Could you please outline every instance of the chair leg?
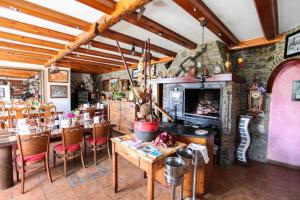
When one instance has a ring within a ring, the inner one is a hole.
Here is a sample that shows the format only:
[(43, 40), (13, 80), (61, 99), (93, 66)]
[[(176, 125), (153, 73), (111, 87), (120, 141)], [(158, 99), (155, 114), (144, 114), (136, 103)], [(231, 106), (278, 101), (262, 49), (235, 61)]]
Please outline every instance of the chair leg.
[(16, 173), (16, 179), (18, 183), (19, 181), (19, 172), (17, 167), (16, 154), (16, 149), (14, 145), (13, 146), (13, 155), (14, 165)]
[(67, 176), (67, 158), (65, 154), (63, 158), (64, 164), (64, 175)]
[(96, 155), (96, 146), (92, 147), (95, 149), (93, 149), (94, 157), (94, 165), (96, 165), (97, 158)]
[(85, 169), (84, 159), (83, 154), (83, 149), (81, 147), (80, 151), (81, 155), (81, 160), (83, 168)]
[(52, 182), (52, 178), (50, 169), (49, 164), (49, 159), (47, 154), (46, 159), (46, 163), (45, 163), (48, 176), (50, 182)]
[(111, 159), (110, 148), (109, 143), (107, 143), (107, 149), (109, 158)]
[(16, 174), (16, 178), (17, 182), (21, 181), (19, 179), (19, 173), (17, 164), (16, 159), (15, 157), (14, 160), (14, 165)]
[(54, 148), (53, 150), (53, 161), (54, 169), (56, 166), (56, 154)]
[(24, 193), (25, 183), (25, 175), (24, 166), (22, 166), (21, 171), (21, 185), (22, 189), (21, 187), (22, 195)]

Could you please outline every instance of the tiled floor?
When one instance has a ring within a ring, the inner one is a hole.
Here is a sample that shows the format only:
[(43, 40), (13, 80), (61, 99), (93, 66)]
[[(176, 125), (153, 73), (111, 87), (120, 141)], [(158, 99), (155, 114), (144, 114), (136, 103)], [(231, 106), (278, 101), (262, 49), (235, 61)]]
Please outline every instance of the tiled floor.
[[(20, 183), (16, 184), (13, 188), (0, 192), (0, 200), (41, 200), (45, 199), (54, 200), (76, 200), (80, 199), (85, 200), (110, 200), (114, 199), (127, 200), (141, 200), (146, 199), (146, 179), (144, 179), (142, 171), (124, 159), (120, 159), (119, 164), (119, 191), (116, 195), (112, 190), (111, 171), (111, 163), (105, 154), (98, 155), (104, 159), (98, 165), (94, 166), (91, 160), (87, 160), (87, 168), (83, 170), (78, 159), (76, 162), (70, 161), (71, 166), (68, 171), (72, 173), (66, 179), (63, 175), (63, 171), (61, 163), (57, 168), (51, 168), (53, 183), (48, 182), (46, 174), (42, 169), (40, 173), (29, 174), (26, 178), (25, 187), (26, 193), (22, 195), (20, 191)], [(202, 199), (225, 200), (300, 200), (300, 172), (280, 167), (256, 162), (252, 162), (250, 167), (244, 167), (236, 165), (230, 168), (225, 168), (217, 166), (214, 171), (214, 182), (211, 189)], [(161, 200), (170, 199), (170, 190), (155, 183), (155, 199)]]

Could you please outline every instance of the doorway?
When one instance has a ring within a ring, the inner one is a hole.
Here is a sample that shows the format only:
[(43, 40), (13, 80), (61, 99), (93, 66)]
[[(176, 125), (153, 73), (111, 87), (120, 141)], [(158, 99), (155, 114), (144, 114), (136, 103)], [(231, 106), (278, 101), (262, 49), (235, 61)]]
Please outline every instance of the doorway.
[(275, 72), (275, 77), (273, 73), (270, 78), (272, 82), (271, 90), (272, 90), (271, 96), (270, 111), (268, 140), (267, 155), (268, 160), (276, 162), (285, 165), (299, 167), (300, 165), (300, 153), (299, 149), (300, 139), (300, 101), (296, 101), (292, 100), (293, 81), (300, 80), (300, 60), (296, 59), (284, 62), (277, 67), (277, 68), (281, 70)]

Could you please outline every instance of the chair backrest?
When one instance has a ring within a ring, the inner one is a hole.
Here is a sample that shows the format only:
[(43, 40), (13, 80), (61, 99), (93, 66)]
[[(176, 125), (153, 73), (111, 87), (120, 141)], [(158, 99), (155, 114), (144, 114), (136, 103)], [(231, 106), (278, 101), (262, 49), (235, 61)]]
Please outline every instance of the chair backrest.
[(0, 123), (0, 129), (6, 129), (7, 127), (7, 126), (4, 120), (1, 120)]
[(97, 138), (108, 138), (110, 131), (110, 123), (108, 122), (104, 122), (106, 123), (95, 123), (93, 127), (93, 135), (94, 139)]
[(44, 109), (45, 113), (44, 114), (45, 118), (49, 118), (50, 117), (54, 114), (55, 114), (56, 110), (56, 106), (52, 105), (50, 106), (43, 106), (42, 109)]
[(94, 119), (93, 118), (95, 115), (96, 109), (94, 108), (89, 108), (85, 111), (89, 113), (90, 119)]
[(24, 118), (24, 114), (26, 113), (29, 114), (30, 112), (30, 111), (29, 107), (23, 107), (17, 108), (19, 107), (15, 107), (11, 109), (13, 110), (12, 111), (16, 112), (15, 113), (15, 119), (19, 119)]
[(0, 111), (4, 112), (5, 110), (5, 102), (0, 101)]
[(45, 152), (48, 154), (49, 152), (50, 132), (51, 131), (45, 131), (45, 132), (29, 134), (27, 135), (19, 135), (18, 133), (17, 137), (18, 149), (20, 150), (20, 154), (23, 160), (24, 157)]
[(63, 128), (62, 131), (62, 136), (63, 146), (66, 147), (74, 144), (78, 144), (82, 142), (83, 140), (83, 130), (84, 126), (82, 125), (77, 126), (68, 128)]

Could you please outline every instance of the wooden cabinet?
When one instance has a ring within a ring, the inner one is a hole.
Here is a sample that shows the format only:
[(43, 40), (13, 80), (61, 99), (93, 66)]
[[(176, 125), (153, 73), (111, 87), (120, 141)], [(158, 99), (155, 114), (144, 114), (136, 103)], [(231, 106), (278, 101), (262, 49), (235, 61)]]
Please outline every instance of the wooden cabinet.
[(108, 114), (110, 122), (115, 125), (114, 130), (115, 130), (124, 134), (132, 133), (133, 127), (133, 123), (135, 119), (136, 107), (134, 103), (135, 102), (131, 102), (117, 101), (111, 100), (109, 101), (108, 102)]

